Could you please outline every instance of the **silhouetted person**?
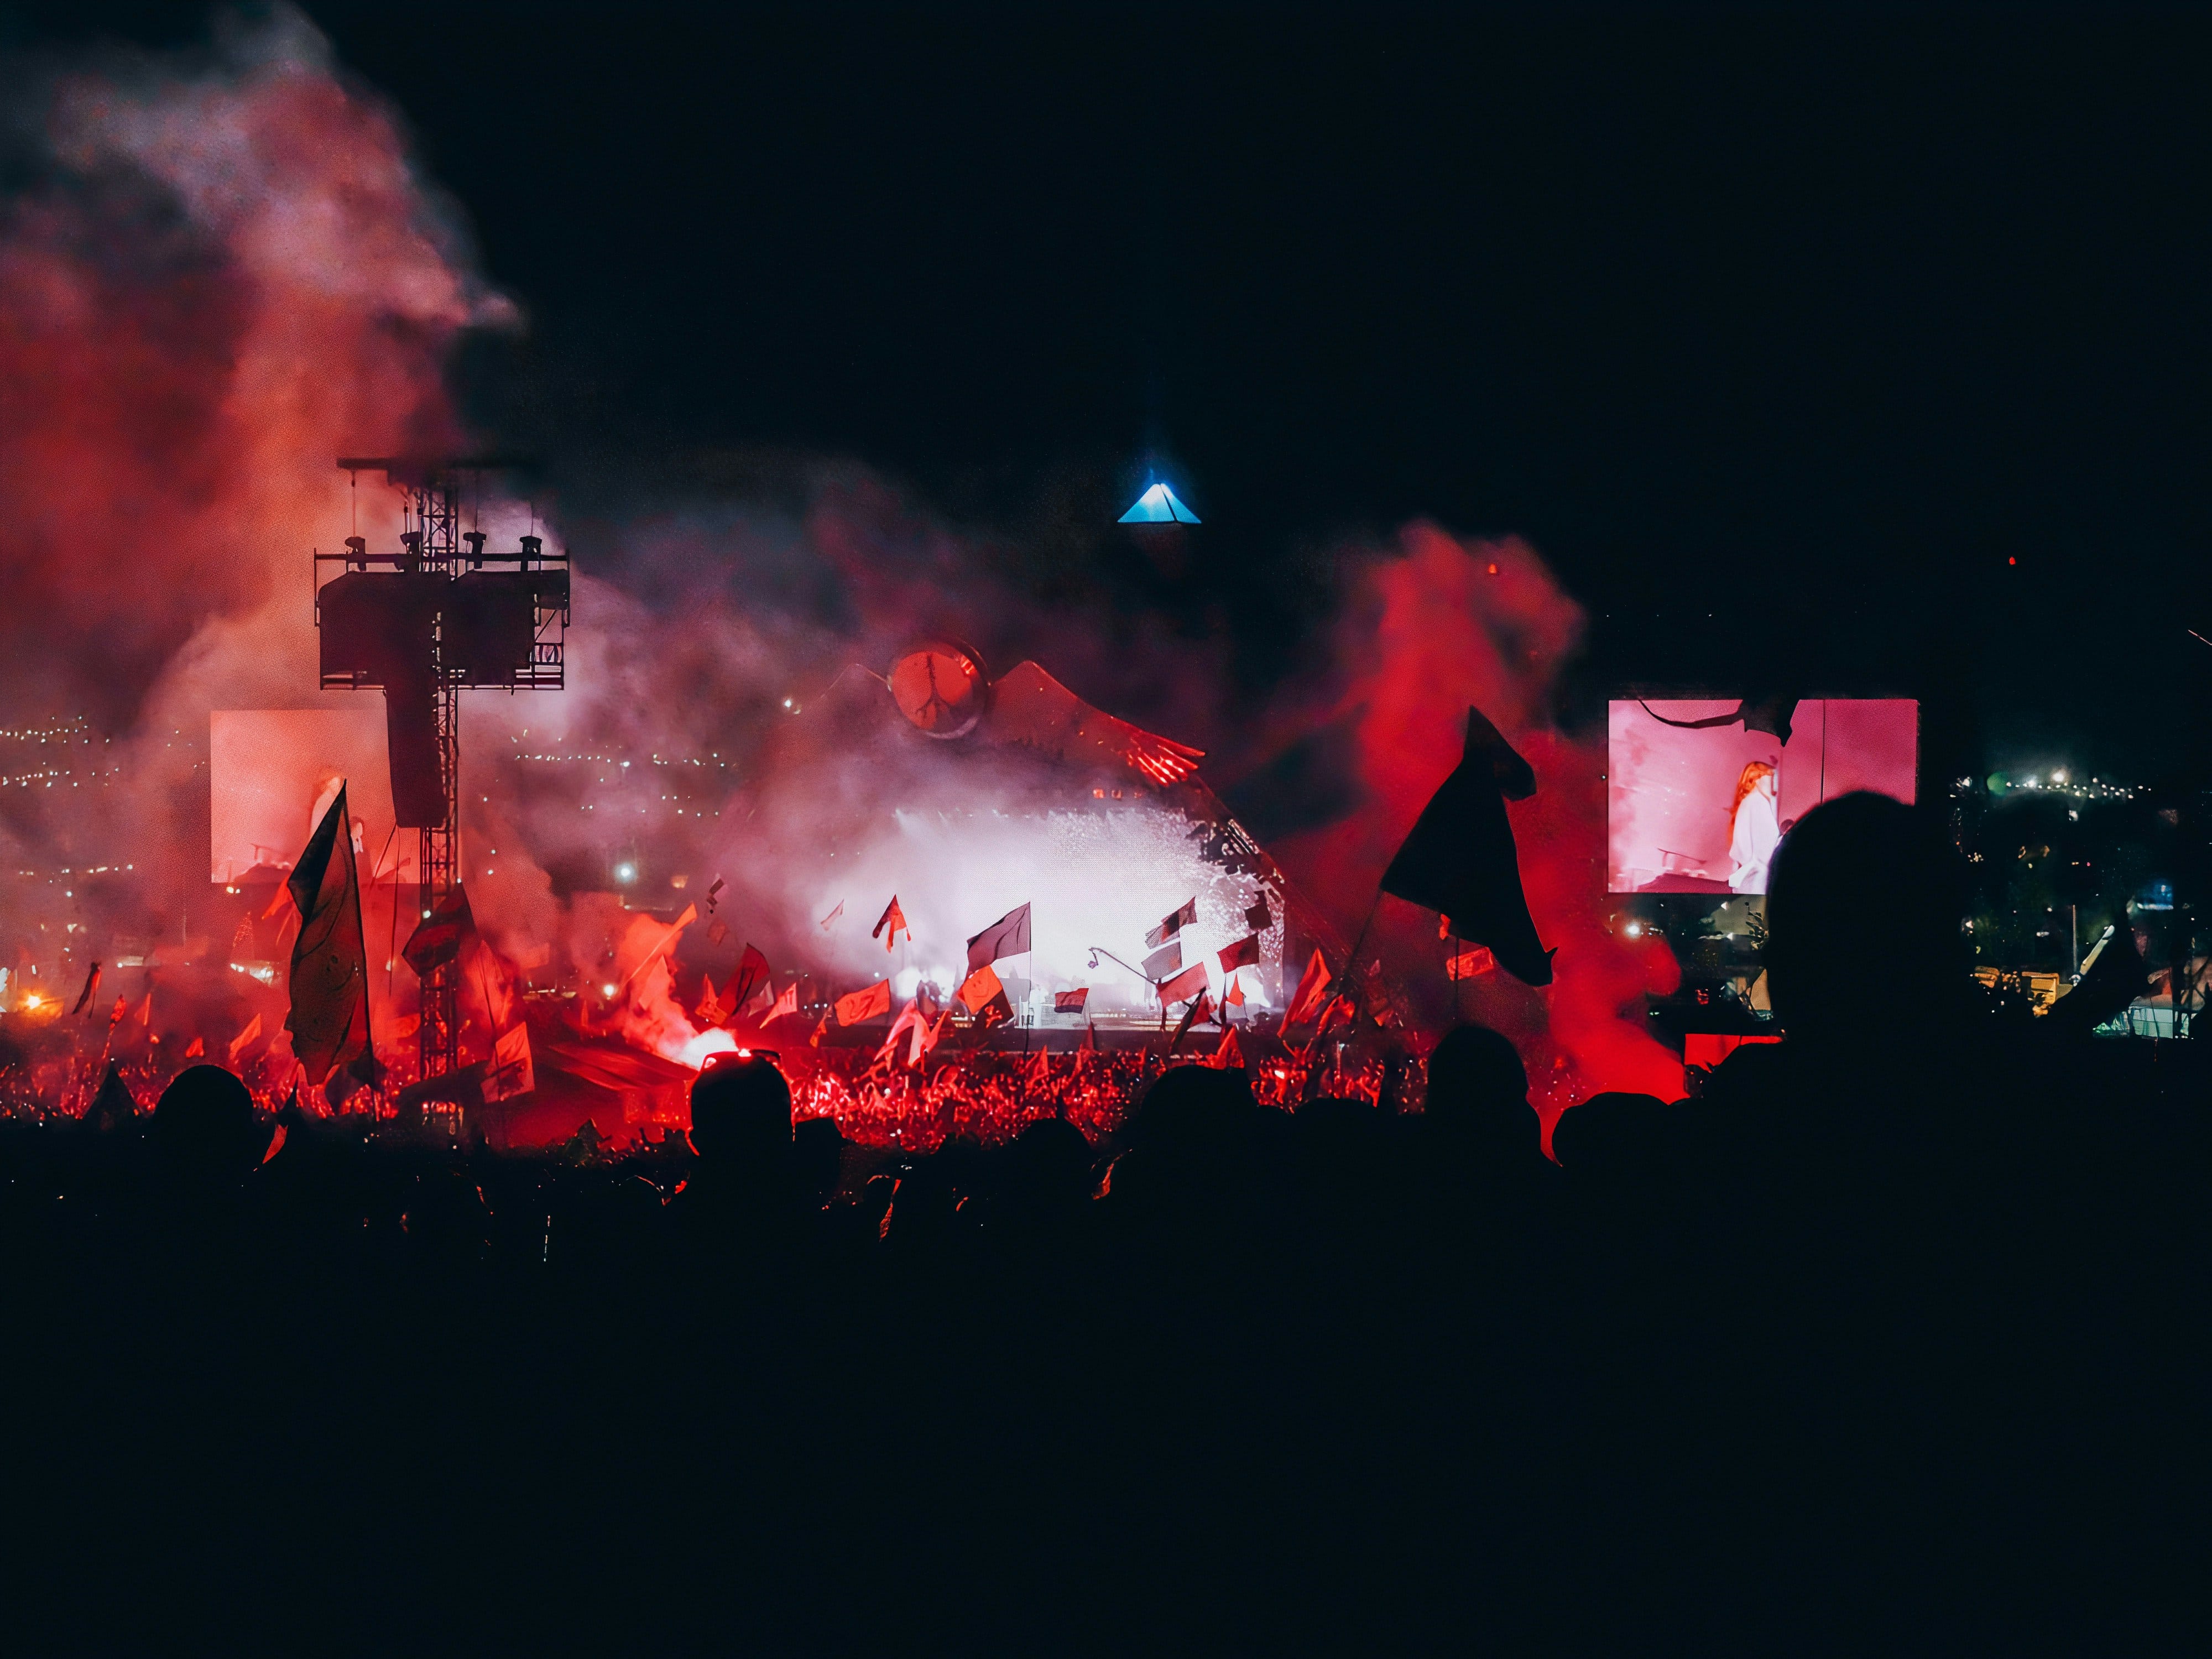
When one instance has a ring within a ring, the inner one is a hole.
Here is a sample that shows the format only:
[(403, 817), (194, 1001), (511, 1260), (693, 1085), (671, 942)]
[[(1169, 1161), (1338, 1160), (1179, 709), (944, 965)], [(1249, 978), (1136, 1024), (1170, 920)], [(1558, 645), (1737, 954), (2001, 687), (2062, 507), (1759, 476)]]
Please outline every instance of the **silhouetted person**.
[(1541, 1150), (1541, 1125), (1528, 1099), (1528, 1079), (1519, 1054), (1507, 1037), (1489, 1028), (1471, 1024), (1457, 1027), (1441, 1040), (1430, 1057), (1423, 1137), (1436, 1154), (1457, 1162), (1468, 1175), (1524, 1180), (1540, 1177), (1548, 1163)]
[(789, 1086), (777, 1064), (763, 1055), (714, 1056), (691, 1086), (690, 1143), (696, 1158), (684, 1188), (671, 1201), (670, 1210), (680, 1247), (702, 1252), (759, 1244), (789, 1233), (797, 1212), (791, 1200), (792, 1104)]
[(173, 1187), (201, 1194), (232, 1190), (261, 1159), (271, 1133), (257, 1121), (249, 1093), (239, 1078), (220, 1066), (203, 1063), (185, 1069), (165, 1089), (154, 1113), (154, 1144), (159, 1169)]

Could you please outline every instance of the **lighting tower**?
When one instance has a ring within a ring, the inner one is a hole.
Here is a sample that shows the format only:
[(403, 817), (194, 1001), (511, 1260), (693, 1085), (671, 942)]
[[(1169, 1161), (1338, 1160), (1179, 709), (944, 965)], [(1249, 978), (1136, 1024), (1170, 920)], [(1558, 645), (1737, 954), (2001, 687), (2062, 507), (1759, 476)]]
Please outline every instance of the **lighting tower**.
[[(565, 553), (546, 554), (541, 537), (525, 535), (514, 552), (491, 552), (481, 531), (459, 532), (462, 481), (518, 464), (490, 457), (444, 460), (341, 457), (336, 464), (350, 474), (379, 471), (403, 495), (402, 526), (396, 551), (372, 553), (360, 535), (347, 537), (343, 553), (313, 553), (322, 689), (383, 690), (396, 826), (417, 831), (420, 909), (425, 919), (454, 899), (462, 884), (459, 771), (459, 692), (463, 689), (560, 689), (564, 682), (564, 646), (570, 605), (569, 568)], [(418, 1036), (421, 1078), (428, 1079), (459, 1068), (459, 963), (449, 956), (422, 981)]]

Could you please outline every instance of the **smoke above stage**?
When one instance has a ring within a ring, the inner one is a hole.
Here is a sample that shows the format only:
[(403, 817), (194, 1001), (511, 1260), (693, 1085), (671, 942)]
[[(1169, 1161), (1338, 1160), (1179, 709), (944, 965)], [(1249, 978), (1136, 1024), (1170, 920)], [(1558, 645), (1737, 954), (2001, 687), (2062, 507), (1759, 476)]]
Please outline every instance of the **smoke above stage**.
[[(1644, 1033), (1641, 997), (1676, 980), (1663, 943), (1618, 938), (1606, 926), (1604, 738), (1553, 727), (1553, 687), (1580, 641), (1582, 614), (1528, 545), (1462, 539), (1425, 522), (1283, 566), (1309, 617), (1257, 671), (1217, 621), (1017, 555), (1002, 533), (963, 527), (861, 464), (830, 457), (781, 459), (769, 487), (544, 478), (535, 499), (471, 501), (472, 521), (503, 544), (533, 529), (576, 559), (567, 690), (463, 696), (461, 769), (467, 891), (489, 950), (465, 980), (481, 1051), (524, 985), (620, 986), (626, 1033), (665, 1054), (696, 1059), (696, 975), (753, 943), (785, 977), (804, 972), (830, 994), (890, 975), (898, 992), (958, 982), (965, 938), (1021, 902), (1036, 906), (1030, 982), (1139, 1001), (1142, 983), (1093, 948), (1139, 960), (1142, 927), (1195, 895), (1192, 956), (1233, 943), (1258, 884), (1223, 866), (1188, 819), (1139, 787), (1071, 781), (1019, 749), (955, 749), (903, 728), (875, 675), (921, 635), (970, 641), (997, 672), (1029, 658), (1096, 707), (1206, 752), (1200, 775), (1235, 809), (1253, 801), (1271, 854), (1347, 939), (1361, 933), (1389, 854), (1458, 756), (1467, 708), (1479, 705), (1535, 767), (1539, 792), (1510, 809), (1531, 908), (1558, 977), (1540, 993), (1495, 975), (1449, 985), (1434, 915), (1384, 900), (1366, 937), (1425, 1024), (1477, 1017), (1515, 1038), (1548, 1112), (1605, 1088), (1679, 1092), (1680, 1065)], [(66, 738), (0, 738), (27, 756), (0, 789), (0, 842), (18, 877), (8, 915), (9, 970), (57, 981), (135, 939), (191, 942), (210, 914), (210, 719), (218, 711), (374, 707), (374, 694), (318, 693), (307, 550), (397, 534), (397, 498), (331, 466), (337, 454), (453, 453), (473, 439), (446, 385), (454, 350), (468, 332), (526, 326), (475, 266), (459, 213), (420, 176), (395, 113), (337, 70), (311, 26), (283, 10), (190, 59), (137, 57), (16, 70), (44, 118), (21, 138), (0, 234), (0, 574), (15, 599), (0, 624), (0, 726)], [(370, 902), (379, 1030), (404, 1029), (410, 975), (384, 966), (405, 919)], [(888, 953), (867, 928), (896, 891), (914, 940)], [(699, 910), (675, 951), (654, 951), (684, 905)]]

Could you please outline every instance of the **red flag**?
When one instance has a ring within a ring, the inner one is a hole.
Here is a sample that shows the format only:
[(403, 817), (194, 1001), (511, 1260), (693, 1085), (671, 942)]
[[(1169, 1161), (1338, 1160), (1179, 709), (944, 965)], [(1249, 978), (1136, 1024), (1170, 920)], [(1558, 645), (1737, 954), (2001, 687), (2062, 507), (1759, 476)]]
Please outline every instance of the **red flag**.
[(150, 1027), (153, 993), (149, 988), (137, 1012), (137, 1018), (142, 1027)]
[(127, 999), (119, 994), (111, 1012), (110, 1019), (111, 1028), (121, 1024), (128, 1015), (129, 1008)]
[(1006, 957), (1027, 953), (1031, 950), (1030, 904), (1024, 902), (975, 936), (968, 939), (967, 964), (971, 970), (985, 967)]
[(787, 1015), (794, 1016), (799, 1013), (799, 981), (795, 978), (777, 998), (763, 1020), (764, 1024)]
[(205, 1052), (204, 1039), (196, 1034), (184, 1051), (182, 1057), (187, 1059), (203, 1058)]
[(1089, 990), (1087, 987), (1054, 993), (1054, 1009), (1055, 1012), (1084, 1012), (1086, 1004)]
[(837, 1000), (836, 1012), (840, 1026), (848, 1026), (878, 1017), (887, 1016), (890, 1011), (890, 988), (889, 981), (884, 981)]
[(1085, 1033), (1079, 1042), (1076, 1051), (1077, 1054), (1096, 1054), (1097, 1051), (1094, 1025), (1086, 1023)]
[(1273, 920), (1264, 890), (1255, 904), (1245, 912), (1248, 927), (1255, 933), (1264, 933), (1272, 927)]
[(1145, 942), (1148, 949), (1158, 949), (1169, 939), (1176, 938), (1183, 926), (1194, 926), (1197, 917), (1194, 896), (1164, 919), (1160, 924), (1147, 933)]
[(830, 1016), (825, 1013), (822, 1018), (815, 1030), (809, 1040), (810, 1046), (821, 1047), (829, 1028)]
[(367, 960), (345, 785), (342, 786), (288, 879), (294, 903), (302, 921), (292, 952), (289, 981), (291, 1006), (286, 1024), (309, 1086), (321, 1085), (334, 1069), (372, 1052)]
[(1478, 945), (1446, 960), (1447, 979), (1455, 981), (1473, 978), (1495, 970), (1498, 965), (1495, 955), (1489, 947)]
[(1316, 947), (1284, 1015), (1283, 1024), (1286, 1027), (1317, 1016), (1325, 1006), (1324, 999), (1333, 977), (1324, 961), (1321, 951)]
[(262, 920), (274, 919), (282, 910), (292, 905), (292, 896), (288, 886), (280, 883), (268, 906), (262, 914)]
[(744, 947), (736, 975), (726, 988), (726, 1000), (729, 1012), (724, 1018), (734, 1019), (748, 1006), (760, 989), (768, 983), (770, 970), (765, 957), (755, 947), (748, 944)]
[(79, 996), (70, 1011), (72, 1016), (83, 1012), (89, 1004), (98, 988), (101, 975), (101, 964), (96, 960), (91, 963), (87, 979)]
[(1231, 1029), (1224, 1036), (1215, 1052), (1205, 1063), (1210, 1066), (1218, 1069), (1243, 1069), (1246, 1064), (1235, 1031)]
[(1049, 1051), (1040, 1047), (1024, 1071), (1024, 1083), (1032, 1087), (1041, 1086), (1048, 1081), (1050, 1073)]
[(904, 1060), (897, 1062), (910, 1069), (918, 1068), (926, 1053), (931, 1031), (931, 1019), (920, 1007), (918, 1000), (910, 1000), (894, 1022), (879, 1052), (879, 1058), (891, 1055), (903, 1035), (908, 1037), (908, 1052)]
[(1168, 1052), (1171, 1054), (1176, 1052), (1193, 1025), (1207, 1013), (1211, 1005), (1211, 998), (1202, 989), (1186, 1010), (1176, 1029), (1168, 1048)]
[(887, 952), (892, 950), (897, 935), (902, 931), (905, 931), (910, 942), (913, 936), (895, 893), (886, 908), (872, 931), (871, 939), (883, 937)]
[(519, 1025), (496, 1038), (491, 1066), (488, 1068), (483, 1085), (483, 1097), (489, 1102), (501, 1101), (534, 1091), (534, 1066), (526, 1025)]
[(1224, 1007), (1244, 1006), (1246, 999), (1241, 985), (1241, 979), (1232, 974), (1229, 978), (1221, 1000)]
[(730, 931), (725, 923), (718, 919), (710, 923), (708, 931), (708, 938), (710, 944), (719, 947), (730, 935)]
[(820, 920), (818, 926), (826, 933), (830, 931), (833, 926), (842, 916), (844, 908), (844, 901), (841, 899), (832, 911)]
[(702, 973), (702, 987), (700, 999), (694, 1010), (694, 1024), (702, 1030), (711, 1029), (718, 1025), (735, 1010), (724, 1008), (712, 982), (711, 975)]
[(228, 1057), (232, 1066), (235, 1067), (240, 1062), (241, 1054), (249, 1048), (262, 1036), (262, 1023), (259, 1014), (256, 1013), (228, 1046)]
[(1204, 963), (1194, 965), (1158, 988), (1158, 994), (1164, 1009), (1169, 1004), (1203, 995), (1209, 982)]
[(414, 929), (402, 951), (402, 957), (421, 979), (428, 979), (440, 968), (458, 959), (465, 940), (476, 931), (465, 890), (458, 887), (437, 901), (428, 915)]
[(955, 993), (956, 998), (974, 1014), (980, 1015), (984, 1008), (994, 998), (1003, 998), (1003, 987), (994, 969), (986, 963), (971, 973)]
[(1218, 961), (1224, 974), (1232, 974), (1240, 967), (1257, 964), (1260, 960), (1260, 942), (1257, 934), (1252, 934), (1221, 950), (1218, 954)]

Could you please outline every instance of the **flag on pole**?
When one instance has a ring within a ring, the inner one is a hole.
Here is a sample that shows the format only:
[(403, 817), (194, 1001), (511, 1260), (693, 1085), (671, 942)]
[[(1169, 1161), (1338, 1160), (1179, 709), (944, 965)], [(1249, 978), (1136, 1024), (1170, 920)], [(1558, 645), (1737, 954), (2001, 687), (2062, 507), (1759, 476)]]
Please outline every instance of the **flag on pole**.
[(458, 887), (435, 902), (429, 915), (414, 929), (402, 951), (402, 957), (420, 978), (427, 980), (438, 969), (457, 959), (468, 937), (476, 931), (472, 914), (465, 890)]
[(971, 971), (988, 965), (1003, 957), (1028, 952), (1031, 950), (1030, 904), (1024, 902), (975, 936), (968, 939), (967, 963)]
[(119, 994), (112, 1010), (109, 1022), (112, 1028), (120, 1024), (127, 1016), (129, 1010), (128, 1000)]
[(1218, 954), (1218, 965), (1224, 975), (1233, 974), (1240, 967), (1257, 964), (1260, 960), (1260, 943), (1257, 934), (1254, 933), (1221, 950)]
[(137, 1012), (137, 1018), (142, 1027), (150, 1028), (153, 993), (149, 988)]
[(288, 885), (280, 883), (270, 903), (262, 914), (261, 920), (274, 919), (280, 912), (292, 904), (292, 896)]
[(1163, 919), (1160, 924), (1147, 933), (1145, 942), (1148, 949), (1156, 949), (1176, 936), (1183, 927), (1195, 925), (1197, 916), (1194, 896)]
[(955, 993), (956, 999), (973, 1014), (980, 1015), (982, 1010), (993, 999), (1003, 996), (1003, 986), (993, 968), (988, 963), (971, 972)]
[(204, 1038), (196, 1034), (184, 1051), (182, 1058), (192, 1059), (204, 1058), (205, 1052)]
[(235, 1067), (240, 1064), (241, 1055), (258, 1040), (262, 1034), (262, 1024), (260, 1015), (257, 1012), (242, 1030), (230, 1042), (228, 1048), (228, 1055), (231, 1066)]
[(723, 1018), (733, 1020), (740, 1015), (768, 981), (770, 970), (765, 957), (756, 947), (747, 944), (744, 948), (735, 976), (725, 988), (728, 1012)]
[(1042, 1087), (1050, 1080), (1050, 1057), (1048, 1049), (1039, 1047), (1024, 1071), (1024, 1079), (1025, 1085), (1032, 1088)]
[(912, 1071), (919, 1066), (926, 1051), (925, 1045), (930, 1029), (930, 1018), (921, 1012), (917, 1000), (910, 1000), (894, 1021), (878, 1053), (878, 1059), (890, 1058), (903, 1036), (908, 1038), (908, 1053), (903, 1060), (896, 1062)]
[(750, 1013), (755, 1024), (764, 1024), (769, 1018), (775, 1000), (769, 975), (764, 971), (756, 988), (744, 1004), (739, 1006), (732, 1017), (732, 1021), (744, 1018)]
[(1158, 988), (1158, 994), (1164, 1009), (1169, 1004), (1203, 995), (1209, 982), (1205, 963), (1200, 963), (1194, 965)]
[(830, 1016), (825, 1012), (809, 1040), (810, 1046), (821, 1047), (829, 1029)]
[(1245, 1063), (1236, 1032), (1233, 1029), (1226, 1032), (1214, 1053), (1205, 1063), (1214, 1069), (1244, 1069)]
[(841, 899), (832, 911), (820, 920), (818, 926), (826, 933), (831, 930), (834, 924), (842, 917), (845, 906), (844, 901)]
[(87, 979), (78, 998), (70, 1011), (72, 1016), (83, 1012), (89, 1004), (98, 988), (101, 975), (101, 964), (96, 960), (91, 963)]
[(710, 915), (714, 911), (720, 894), (726, 884), (723, 878), (718, 873), (714, 878), (707, 891), (708, 909)]
[(1224, 1008), (1244, 1006), (1246, 1000), (1238, 975), (1232, 974), (1229, 976), (1221, 1000)]
[(1181, 941), (1170, 939), (1161, 948), (1146, 957), (1142, 965), (1142, 971), (1146, 978), (1158, 981), (1171, 977), (1182, 969)]
[(882, 937), (887, 953), (892, 950), (899, 933), (905, 930), (910, 944), (912, 938), (911, 932), (895, 893), (871, 933), (871, 939)]
[(1285, 1028), (1317, 1016), (1325, 1006), (1324, 1000), (1333, 979), (1320, 950), (1316, 947), (1285, 1013), (1282, 1024)]
[(1054, 993), (1054, 1012), (1080, 1012), (1085, 1011), (1090, 988), (1085, 987)]
[(483, 1079), (483, 1094), (488, 1103), (512, 1098), (534, 1091), (534, 1067), (527, 1026), (520, 1024), (496, 1038), (491, 1063)]
[(301, 927), (292, 951), (289, 983), (291, 1007), (285, 1024), (310, 1087), (322, 1085), (333, 1070), (372, 1052), (367, 957), (345, 787), (343, 784), (295, 866), (288, 883)]
[(775, 1000), (762, 1024), (765, 1024), (782, 1017), (797, 1015), (799, 1012), (799, 980), (794, 979)]
[(840, 1026), (848, 1026), (878, 1017), (887, 1016), (890, 1011), (890, 986), (887, 980), (839, 999), (836, 1005), (836, 1012)]
[(1381, 879), (1381, 890), (1448, 915), (1451, 932), (1471, 943), (1489, 945), (1505, 970), (1534, 987), (1552, 983), (1552, 952), (1542, 946), (1530, 914), (1518, 868), (1516, 847), (1504, 805), (1506, 798), (1526, 799), (1536, 788), (1534, 773), (1480, 710), (1470, 708), (1461, 761), (1426, 805)]
[(1094, 1026), (1086, 1022), (1085, 1032), (1075, 1052), (1079, 1055), (1097, 1054), (1097, 1048)]
[(702, 994), (694, 1011), (694, 1024), (700, 1030), (710, 1030), (718, 1025), (735, 1010), (723, 1007), (709, 975), (702, 973)]
[(1168, 1054), (1175, 1053), (1194, 1024), (1209, 1012), (1211, 1005), (1211, 998), (1202, 990), (1186, 1009), (1168, 1046)]
[(1246, 910), (1245, 916), (1249, 929), (1255, 933), (1265, 933), (1273, 926), (1273, 918), (1264, 890), (1254, 905)]

